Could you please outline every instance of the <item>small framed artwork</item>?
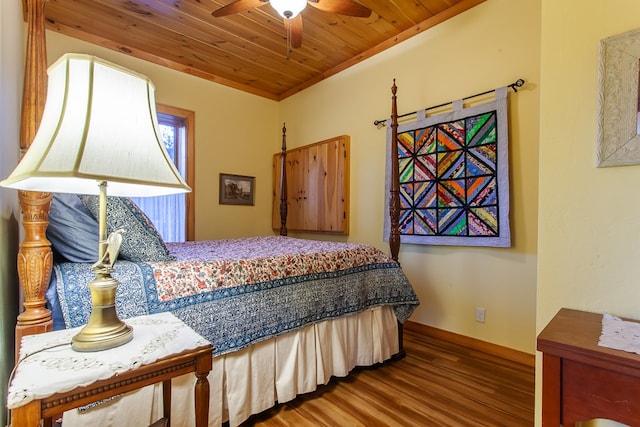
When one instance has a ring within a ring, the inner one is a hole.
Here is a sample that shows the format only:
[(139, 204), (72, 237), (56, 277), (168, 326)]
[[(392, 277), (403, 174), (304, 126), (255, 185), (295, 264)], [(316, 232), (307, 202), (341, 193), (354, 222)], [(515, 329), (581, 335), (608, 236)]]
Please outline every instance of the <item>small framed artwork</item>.
[(255, 177), (246, 176), (220, 173), (219, 204), (244, 205), (254, 206)]

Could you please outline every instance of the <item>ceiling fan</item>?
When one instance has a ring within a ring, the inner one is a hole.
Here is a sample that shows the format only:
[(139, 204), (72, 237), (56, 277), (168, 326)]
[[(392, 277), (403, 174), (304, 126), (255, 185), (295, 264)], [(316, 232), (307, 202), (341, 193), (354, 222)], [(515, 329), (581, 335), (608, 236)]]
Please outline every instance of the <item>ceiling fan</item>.
[(288, 48), (299, 48), (302, 44), (302, 38), (303, 26), (301, 13), (305, 8), (307, 3), (313, 7), (323, 11), (344, 15), (358, 17), (368, 17), (372, 14), (370, 9), (353, 0), (234, 0), (234, 1), (218, 9), (211, 14), (215, 17), (221, 17), (245, 11), (269, 3), (284, 20), (284, 25), (287, 32)]

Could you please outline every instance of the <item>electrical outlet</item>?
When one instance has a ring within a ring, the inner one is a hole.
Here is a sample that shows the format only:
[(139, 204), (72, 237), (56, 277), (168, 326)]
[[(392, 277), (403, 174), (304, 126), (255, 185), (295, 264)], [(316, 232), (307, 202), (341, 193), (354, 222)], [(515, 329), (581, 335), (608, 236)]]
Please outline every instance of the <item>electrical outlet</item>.
[(477, 322), (484, 323), (485, 321), (485, 308), (481, 307), (476, 307), (476, 312), (475, 317)]

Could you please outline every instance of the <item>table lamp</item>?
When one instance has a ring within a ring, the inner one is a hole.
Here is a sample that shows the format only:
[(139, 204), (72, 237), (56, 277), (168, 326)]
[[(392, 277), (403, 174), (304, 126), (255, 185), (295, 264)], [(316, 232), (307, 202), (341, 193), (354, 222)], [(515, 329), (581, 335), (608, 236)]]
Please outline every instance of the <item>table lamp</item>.
[(11, 175), (0, 183), (3, 187), (32, 191), (99, 195), (99, 237), (98, 260), (93, 267), (96, 277), (88, 285), (91, 293), (92, 309), (88, 322), (78, 334), (73, 337), (72, 346), (76, 351), (98, 351), (119, 346), (131, 340), (133, 336), (132, 328), (118, 318), (115, 307), (115, 298), (118, 281), (111, 277), (121, 238), (118, 234), (107, 237), (107, 187), (111, 196), (152, 196), (187, 192), (191, 191), (168, 156), (159, 133), (155, 103), (154, 85), (147, 77), (93, 56), (78, 54), (65, 54), (48, 69), (48, 92), (41, 122), (33, 142)]

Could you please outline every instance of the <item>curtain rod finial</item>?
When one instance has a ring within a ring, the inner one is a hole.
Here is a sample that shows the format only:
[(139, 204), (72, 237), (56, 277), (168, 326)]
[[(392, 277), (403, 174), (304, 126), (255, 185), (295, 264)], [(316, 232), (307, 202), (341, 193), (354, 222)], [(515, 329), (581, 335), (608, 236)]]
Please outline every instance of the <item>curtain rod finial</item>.
[(518, 92), (517, 88), (520, 87), (521, 87), (525, 84), (525, 80), (520, 78), (515, 82), (508, 86), (510, 87), (515, 91), (513, 92)]

